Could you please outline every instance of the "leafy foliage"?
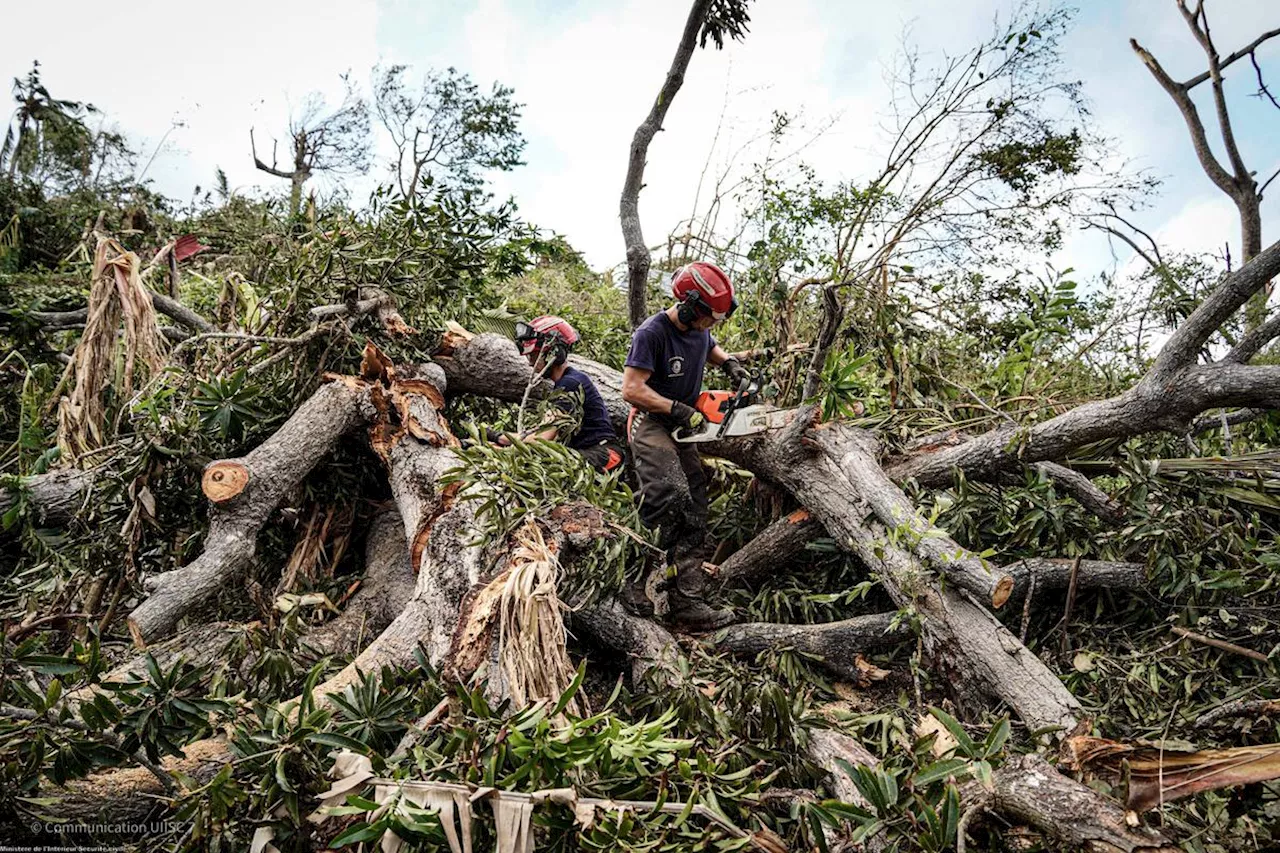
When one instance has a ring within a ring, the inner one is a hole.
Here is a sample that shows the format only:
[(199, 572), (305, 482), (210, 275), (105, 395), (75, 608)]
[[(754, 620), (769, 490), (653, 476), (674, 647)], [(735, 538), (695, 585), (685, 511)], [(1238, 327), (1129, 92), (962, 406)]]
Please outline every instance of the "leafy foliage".
[(554, 508), (581, 501), (598, 508), (613, 534), (596, 539), (557, 585), (561, 599), (577, 607), (618, 591), (626, 580), (638, 576), (655, 548), (641, 523), (631, 490), (621, 480), (621, 471), (602, 475), (590, 467), (577, 452), (557, 442), (515, 439), (509, 448), (487, 444), (472, 430), (472, 446), (457, 451), (461, 464), (441, 478), (444, 483), (460, 483), (459, 500), (475, 501), (480, 538), (503, 541), (531, 519), (546, 519)]

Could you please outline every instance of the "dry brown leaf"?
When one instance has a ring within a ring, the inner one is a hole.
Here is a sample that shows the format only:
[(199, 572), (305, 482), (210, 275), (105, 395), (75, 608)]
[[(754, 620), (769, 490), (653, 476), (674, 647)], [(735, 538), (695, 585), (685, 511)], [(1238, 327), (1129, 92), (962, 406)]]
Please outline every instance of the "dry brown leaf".
[(858, 676), (856, 683), (858, 687), (866, 688), (875, 682), (882, 681), (890, 675), (890, 671), (878, 667), (866, 660), (864, 656), (856, 653), (854, 663)]
[(956, 739), (938, 719), (928, 714), (921, 716), (914, 728), (915, 738), (922, 739), (930, 735), (935, 735), (931, 748), (936, 758), (943, 758), (953, 753), (958, 746)]
[(1126, 807), (1137, 814), (1164, 803), (1200, 792), (1280, 778), (1280, 744), (1189, 751), (1128, 744), (1097, 738), (1081, 736), (1070, 738), (1064, 746), (1064, 765), (1077, 770), (1101, 769), (1116, 777), (1128, 777)]

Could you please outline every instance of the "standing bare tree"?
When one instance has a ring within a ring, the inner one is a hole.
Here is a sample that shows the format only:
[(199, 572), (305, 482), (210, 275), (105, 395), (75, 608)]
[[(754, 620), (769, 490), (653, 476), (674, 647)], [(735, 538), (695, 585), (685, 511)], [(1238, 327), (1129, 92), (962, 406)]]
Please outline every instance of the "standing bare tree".
[(273, 141), (271, 166), (258, 158), (252, 128), (250, 132), (251, 146), (256, 169), (291, 181), (289, 216), (295, 217), (300, 209), (303, 185), (317, 172), (336, 174), (364, 173), (368, 168), (371, 146), (368, 106), (344, 75), (347, 88), (343, 102), (332, 112), (326, 111), (323, 97), (315, 92), (305, 100), (301, 110), (290, 119), (288, 130), (291, 161), (287, 169), (277, 165), (276, 146)]
[(401, 194), (414, 200), (420, 181), (429, 174), (435, 179), (467, 187), (479, 186), (483, 170), (508, 171), (523, 163), (520, 158), (526, 142), (518, 130), (521, 105), (513, 100), (513, 90), (496, 82), (488, 95), (483, 94), (469, 76), (452, 68), (427, 74), (419, 88), (406, 81), (407, 65), (395, 65), (374, 70), (374, 109), (397, 150), (390, 165)]
[[(1233, 129), (1226, 99), (1223, 72), (1239, 60), (1248, 56), (1257, 74), (1259, 93), (1275, 101), (1267, 88), (1255, 53), (1263, 43), (1280, 34), (1280, 27), (1264, 32), (1247, 45), (1224, 59), (1220, 57), (1211, 35), (1205, 0), (1197, 0), (1189, 7), (1187, 0), (1174, 0), (1191, 32), (1206, 54), (1209, 69), (1183, 82), (1175, 81), (1154, 56), (1134, 39), (1130, 39), (1131, 46), (1179, 109), (1187, 125), (1195, 152), (1204, 171), (1216, 186), (1231, 198), (1237, 208), (1240, 220), (1242, 261), (1247, 263), (1263, 249), (1260, 204), (1267, 186), (1279, 175), (1279, 171), (1259, 185), (1243, 158)], [(1193, 89), (1206, 81), (1211, 82), (1215, 112), (1223, 145), (1230, 167), (1226, 168), (1212, 150), (1204, 123), (1190, 94)], [(1271, 290), (1270, 284), (1253, 297), (1245, 313), (1246, 327), (1251, 330), (1261, 324), (1265, 316), (1267, 298)]]
[(643, 176), (648, 146), (661, 126), (672, 101), (680, 88), (697, 42), (704, 47), (709, 37), (722, 49), (725, 35), (738, 41), (745, 37), (749, 20), (747, 10), (748, 0), (694, 0), (674, 57), (664, 82), (646, 118), (636, 130), (630, 149), (628, 168), (620, 200), (620, 220), (626, 248), (628, 271), (629, 319), (633, 328), (639, 325), (647, 315), (646, 291), (650, 262), (649, 250), (643, 236), (638, 211), (638, 197), (643, 185)]

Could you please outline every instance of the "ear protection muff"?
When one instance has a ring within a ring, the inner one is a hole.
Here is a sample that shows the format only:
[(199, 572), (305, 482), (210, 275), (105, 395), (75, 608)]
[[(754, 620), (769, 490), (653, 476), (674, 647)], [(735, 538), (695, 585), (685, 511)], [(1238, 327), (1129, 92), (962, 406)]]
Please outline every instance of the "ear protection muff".
[(698, 317), (698, 313), (694, 306), (688, 301), (683, 301), (677, 305), (677, 316), (680, 323), (686, 326), (692, 326)]

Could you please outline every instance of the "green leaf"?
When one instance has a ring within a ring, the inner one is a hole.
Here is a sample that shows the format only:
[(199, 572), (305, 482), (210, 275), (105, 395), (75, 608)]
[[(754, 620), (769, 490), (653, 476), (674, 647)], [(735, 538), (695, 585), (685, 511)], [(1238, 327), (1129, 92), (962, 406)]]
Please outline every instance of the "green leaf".
[(307, 741), (321, 745), (350, 750), (367, 756), (371, 752), (368, 745), (352, 737), (336, 732), (316, 732), (307, 736)]
[(956, 740), (962, 753), (972, 757), (975, 753), (975, 745), (972, 739), (958, 721), (947, 713), (936, 707), (930, 707), (928, 712), (944, 725)]
[(912, 776), (912, 782), (916, 787), (921, 788), (954, 775), (959, 775), (967, 771), (968, 761), (964, 759), (952, 758), (932, 763)]
[(275, 777), (278, 785), (282, 791), (289, 793), (295, 793), (295, 789), (287, 778), (286, 767), (287, 754), (282, 751), (277, 757), (275, 763)]
[(361, 823), (354, 825), (333, 839), (329, 847), (333, 849), (355, 843), (374, 840), (380, 838), (385, 831), (382, 825), (382, 820), (373, 824)]

